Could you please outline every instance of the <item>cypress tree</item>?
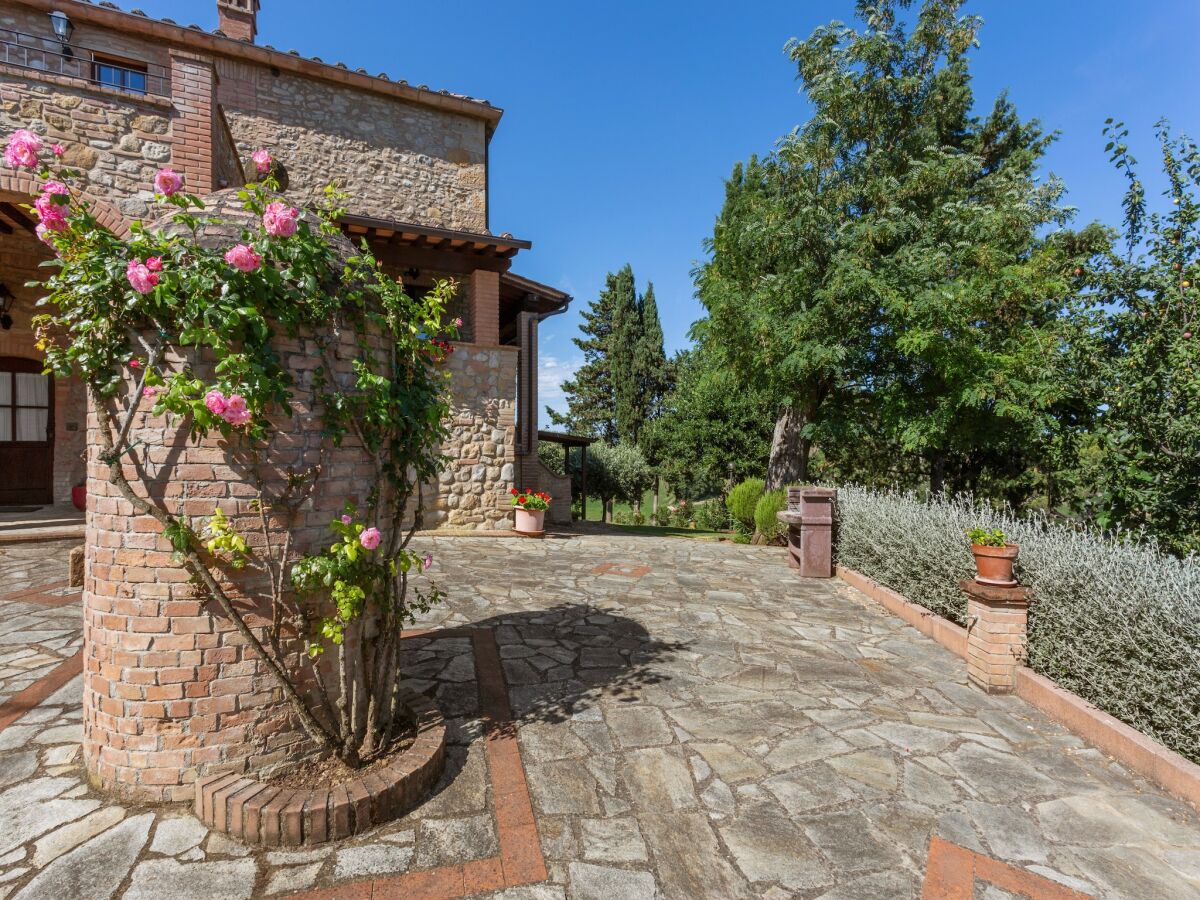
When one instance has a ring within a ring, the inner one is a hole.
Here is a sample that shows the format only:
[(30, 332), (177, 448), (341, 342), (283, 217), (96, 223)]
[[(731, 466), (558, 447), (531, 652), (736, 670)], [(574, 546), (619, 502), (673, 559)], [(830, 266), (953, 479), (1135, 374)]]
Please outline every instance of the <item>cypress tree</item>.
[(642, 319), (635, 285), (634, 272), (627, 263), (615, 276), (614, 283), (612, 339), (609, 348), (609, 366), (613, 387), (617, 438), (635, 446), (645, 417), (642, 386), (637, 369), (638, 348), (642, 332)]
[(660, 414), (664, 396), (668, 390), (670, 381), (664, 347), (663, 333), (652, 283), (648, 283), (646, 292), (640, 302), (641, 328), (636, 355), (636, 368), (642, 391), (641, 406), (644, 411), (644, 421), (655, 419)]

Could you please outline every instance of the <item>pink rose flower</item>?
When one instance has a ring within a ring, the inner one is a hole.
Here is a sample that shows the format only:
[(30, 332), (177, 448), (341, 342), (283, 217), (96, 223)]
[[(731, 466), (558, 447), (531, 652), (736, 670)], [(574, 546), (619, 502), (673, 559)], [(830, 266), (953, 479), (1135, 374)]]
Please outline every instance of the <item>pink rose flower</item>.
[(161, 277), (150, 266), (150, 261), (143, 263), (133, 258), (129, 263), (127, 269), (127, 277), (132, 287), (138, 292), (144, 295), (151, 293), (159, 283)]
[(265, 149), (261, 149), (254, 152), (251, 158), (255, 165), (257, 173), (261, 175), (266, 174), (270, 171), (274, 161), (272, 155)]
[(205, 405), (211, 413), (218, 416), (222, 416), (226, 409), (226, 398), (220, 390), (216, 389), (212, 389), (206, 394), (204, 399)]
[(146, 267), (152, 272), (161, 272), (163, 268), (163, 261), (162, 257), (152, 257), (146, 260)]
[(372, 550), (376, 549), (381, 542), (382, 537), (380, 532), (376, 527), (371, 527), (364, 530), (359, 537), (360, 543), (365, 549)]
[(35, 200), (34, 205), (42, 222), (52, 231), (64, 231), (67, 226), (64, 207), (54, 202), (52, 194), (43, 194)]
[(239, 244), (232, 248), (224, 255), (224, 260), (242, 272), (247, 273), (257, 270), (262, 264), (263, 260), (261, 256), (254, 251), (252, 247), (244, 244)]
[(346, 525), (350, 525), (353, 521), (351, 516), (345, 514), (341, 516), (341, 520), (342, 524)]
[(463, 319), (460, 317), (456, 317), (453, 321), (454, 326), (457, 328), (461, 328), (463, 324)]
[(295, 234), (298, 226), (299, 210), (276, 200), (268, 205), (262, 219), (264, 227), (269, 234), (276, 237), (289, 237)]
[(153, 386), (146, 386), (143, 390), (143, 397), (150, 398), (154, 397), (158, 392), (158, 388)]
[(53, 231), (44, 223), (38, 225), (35, 230), (38, 238), (49, 247), (54, 247), (52, 236)]
[(65, 153), (65, 148), (60, 144), (55, 143), (52, 147), (53, 155), (57, 158), (61, 158)]
[(224, 411), (221, 415), (223, 419), (232, 426), (239, 427), (248, 423), (251, 418), (251, 414), (243, 397), (237, 394), (233, 394), (226, 398)]
[(176, 172), (170, 167), (164, 167), (158, 171), (154, 179), (155, 186), (158, 193), (170, 197), (182, 189), (184, 181), (182, 176)]
[(129, 361), (128, 365), (134, 369), (140, 368), (141, 363), (138, 359), (134, 358)]
[(69, 197), (69, 190), (68, 186), (61, 182), (57, 181), (48, 181), (43, 185), (41, 190), (44, 195), (59, 195)]
[(19, 129), (11, 135), (4, 153), (6, 164), (11, 168), (23, 168), (36, 169), (39, 163), (37, 154), (42, 147), (42, 141), (39, 136), (25, 129)]
[(433, 563), (433, 557), (431, 553), (427, 553), (423, 560), (423, 568), (426, 572), (429, 568), (430, 569)]

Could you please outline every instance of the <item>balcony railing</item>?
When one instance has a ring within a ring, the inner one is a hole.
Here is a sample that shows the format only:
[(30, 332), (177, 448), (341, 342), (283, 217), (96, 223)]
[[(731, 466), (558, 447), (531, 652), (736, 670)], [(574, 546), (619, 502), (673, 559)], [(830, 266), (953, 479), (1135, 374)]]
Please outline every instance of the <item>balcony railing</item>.
[(149, 64), (138, 69), (80, 46), (64, 48), (53, 38), (45, 38), (0, 28), (0, 63), (39, 72), (81, 79), (97, 85), (119, 90), (132, 95), (169, 96), (169, 81), (165, 67)]

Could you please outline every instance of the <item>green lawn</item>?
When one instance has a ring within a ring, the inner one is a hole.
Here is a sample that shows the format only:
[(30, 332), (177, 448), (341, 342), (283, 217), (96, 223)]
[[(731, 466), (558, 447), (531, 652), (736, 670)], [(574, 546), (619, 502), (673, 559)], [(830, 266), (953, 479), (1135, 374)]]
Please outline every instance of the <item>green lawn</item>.
[(615, 524), (614, 527), (633, 534), (648, 536), (672, 536), (698, 540), (711, 541), (730, 537), (727, 533), (697, 529), (644, 525), (640, 526)]

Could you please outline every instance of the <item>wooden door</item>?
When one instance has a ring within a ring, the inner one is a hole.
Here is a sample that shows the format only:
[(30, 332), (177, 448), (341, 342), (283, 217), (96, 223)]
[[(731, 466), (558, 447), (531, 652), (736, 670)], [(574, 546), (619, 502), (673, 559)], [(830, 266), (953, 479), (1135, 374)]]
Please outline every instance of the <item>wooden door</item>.
[(53, 382), (50, 376), (42, 374), (43, 364), (35, 360), (0, 356), (0, 506), (27, 504), (51, 504), (53, 500), (53, 461), (54, 457)]

